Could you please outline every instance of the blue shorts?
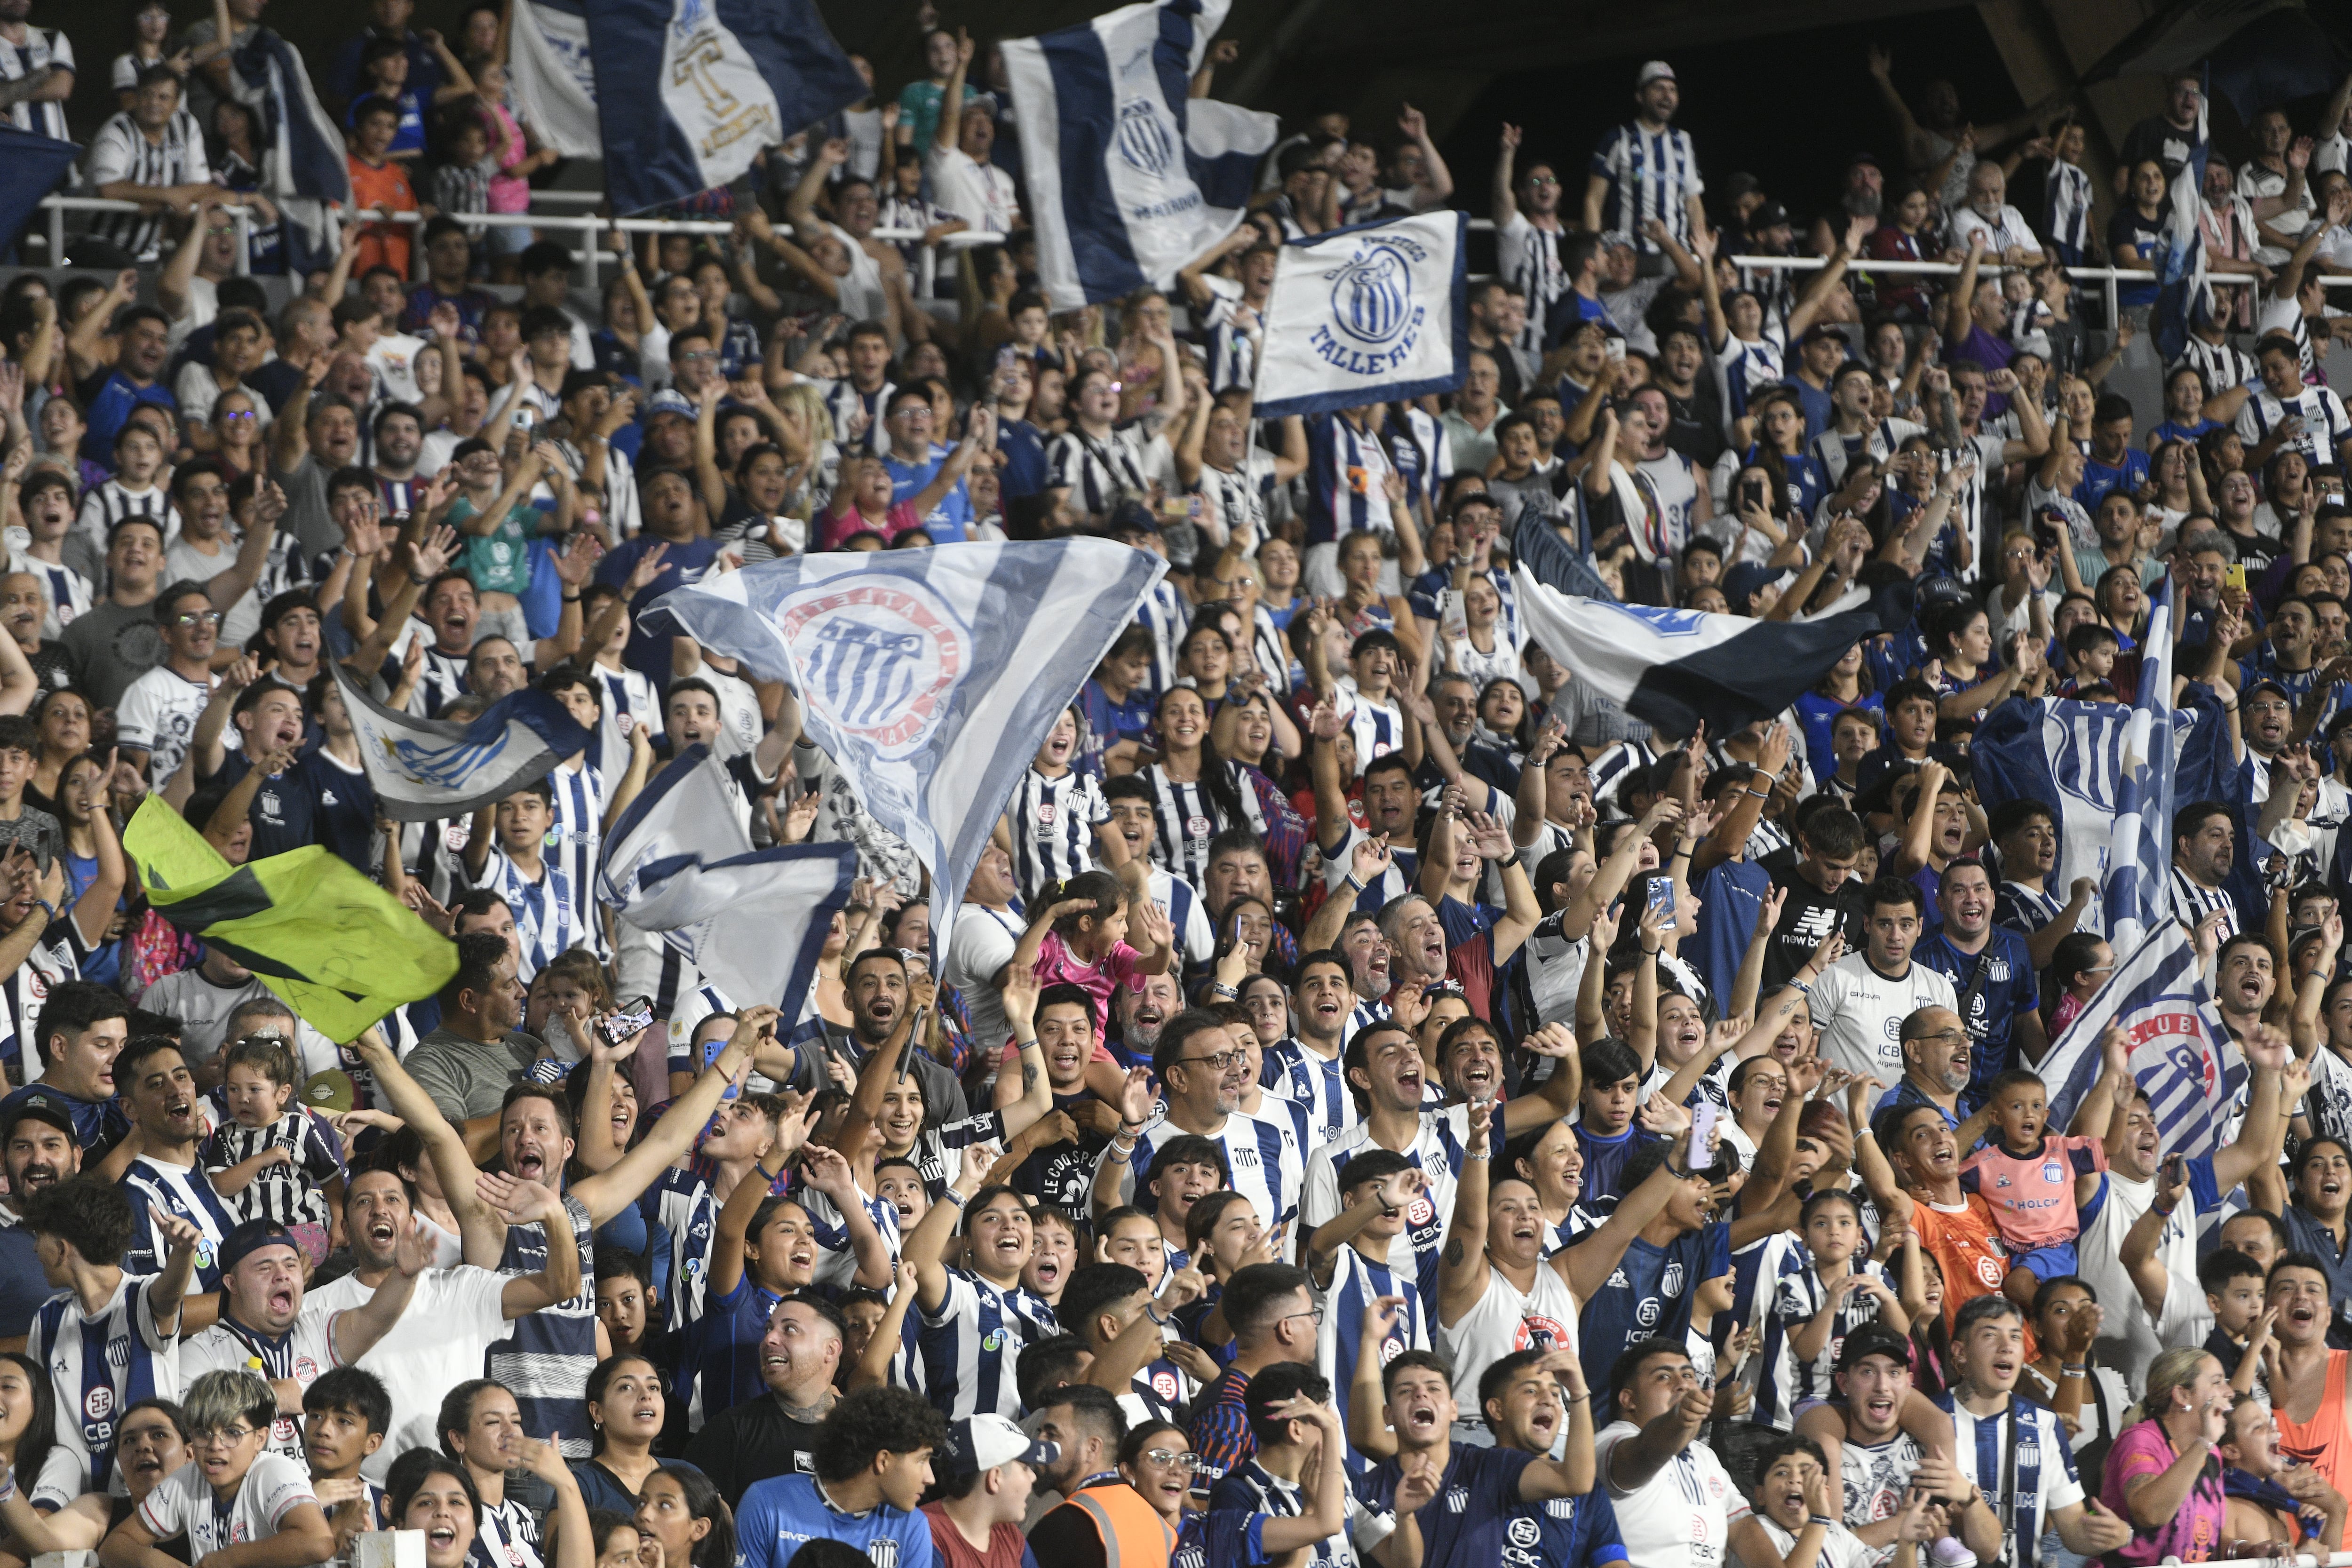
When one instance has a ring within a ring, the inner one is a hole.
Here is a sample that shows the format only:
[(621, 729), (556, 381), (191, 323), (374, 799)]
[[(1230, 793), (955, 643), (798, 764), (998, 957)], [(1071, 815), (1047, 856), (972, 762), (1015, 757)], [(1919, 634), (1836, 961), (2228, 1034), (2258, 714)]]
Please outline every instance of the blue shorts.
[(2053, 1246), (2035, 1249), (2011, 1259), (2011, 1268), (2027, 1269), (2042, 1281), (2075, 1275), (2079, 1272), (2076, 1242), (2071, 1239)]

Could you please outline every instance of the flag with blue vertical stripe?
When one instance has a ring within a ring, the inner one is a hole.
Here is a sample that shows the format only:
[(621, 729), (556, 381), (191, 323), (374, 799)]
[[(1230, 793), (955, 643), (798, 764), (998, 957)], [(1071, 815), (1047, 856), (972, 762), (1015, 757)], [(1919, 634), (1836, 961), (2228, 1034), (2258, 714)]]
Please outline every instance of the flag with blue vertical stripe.
[[(836, 763), (865, 811), (909, 846), (931, 874), (933, 930), (951, 933), (961, 896), (1011, 796), (1047, 734), (1167, 567), (1153, 554), (1101, 539), (1068, 538), (1028, 542), (968, 542), (903, 551), (790, 557), (754, 564), (664, 595), (639, 621), (647, 636), (682, 635), (745, 663), (757, 679), (782, 682), (800, 696), (806, 735)], [(946, 940), (932, 944), (935, 967), (945, 964)]]
[(1056, 310), (1119, 298), (1150, 285), (1166, 289), (1178, 268), (1222, 240), (1239, 224), (1252, 187), (1255, 163), (1277, 139), (1278, 121), (1272, 115), (1190, 95), (1190, 82), (1227, 12), (1230, 0), (1159, 0), (1119, 7), (1080, 26), (1003, 44), (1036, 236), (1040, 280)]
[(2208, 100), (2200, 82), (2194, 143), (2184, 164), (2172, 175), (2164, 219), (2148, 248), (2149, 265), (2157, 275), (2158, 291), (2149, 323), (2161, 363), (2171, 364), (2186, 348), (2191, 326), (2200, 312), (2210, 315), (2214, 307), (2207, 279), (2207, 263), (2201, 219), (2205, 209), (2202, 188), (2210, 150)]
[(2153, 595), (2133, 708), (2124, 732), (2124, 752), (2118, 767), (2110, 853), (2102, 892), (2107, 937), (2118, 952), (2136, 946), (2150, 929), (2168, 921), (2170, 911), (2170, 833), (2179, 741), (2172, 702), (2175, 584), (2168, 573)]

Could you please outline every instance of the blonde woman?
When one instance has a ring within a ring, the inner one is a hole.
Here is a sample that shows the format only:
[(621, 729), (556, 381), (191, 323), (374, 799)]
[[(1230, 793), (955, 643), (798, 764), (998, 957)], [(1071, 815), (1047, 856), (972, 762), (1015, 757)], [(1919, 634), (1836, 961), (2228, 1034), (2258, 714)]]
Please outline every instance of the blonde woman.
[(2105, 1461), (2104, 1493), (2106, 1505), (2133, 1529), (2131, 1542), (2114, 1552), (2113, 1561), (2126, 1564), (2152, 1564), (2167, 1559), (2202, 1561), (2224, 1555), (2225, 1494), (2217, 1447), (2227, 1435), (2234, 1394), (2218, 1359), (2200, 1348), (2168, 1349), (2150, 1365), (2137, 1421), (2118, 1436)]
[(833, 422), (815, 384), (803, 379), (771, 395), (775, 410), (794, 438), (792, 444), (809, 456), (800, 465), (785, 508), (790, 514), (808, 521), (829, 503), (839, 476), (841, 453)]

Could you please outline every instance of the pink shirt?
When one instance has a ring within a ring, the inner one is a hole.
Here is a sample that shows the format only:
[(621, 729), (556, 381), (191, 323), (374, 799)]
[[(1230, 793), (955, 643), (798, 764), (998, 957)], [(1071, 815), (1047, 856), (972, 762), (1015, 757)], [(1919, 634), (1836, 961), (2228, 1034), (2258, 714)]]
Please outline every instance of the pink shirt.
[(895, 541), (902, 533), (923, 527), (922, 520), (910, 500), (894, 501), (880, 523), (851, 506), (838, 512), (829, 510), (824, 514), (821, 532), (821, 549), (838, 550), (845, 539), (859, 531), (877, 532), (887, 542)]
[(488, 105), (504, 132), (505, 143), (497, 160), (501, 172), (488, 182), (488, 206), (490, 213), (513, 214), (527, 212), (530, 195), (528, 180), (503, 171), (510, 171), (530, 154), (526, 139), (514, 116), (504, 104), (492, 100)]
[(1140, 954), (1123, 942), (1117, 944), (1104, 959), (1091, 965), (1077, 958), (1059, 933), (1049, 931), (1044, 938), (1034, 970), (1041, 989), (1058, 984), (1072, 984), (1087, 992), (1095, 1000), (1098, 1017), (1106, 1026), (1112, 1016), (1110, 1009), (1113, 993), (1121, 985), (1139, 990), (1142, 987), (1136, 969)]
[(1993, 1212), (2003, 1238), (2012, 1252), (2024, 1252), (2072, 1240), (2078, 1234), (2079, 1221), (2074, 1189), (2074, 1177), (2108, 1169), (2102, 1142), (2096, 1138), (2048, 1136), (2036, 1154), (2021, 1158), (2008, 1153), (1996, 1142), (1975, 1151), (1962, 1163), (1962, 1185), (1980, 1194)]
[[(2225, 1517), (2225, 1494), (2218, 1460), (2209, 1456), (2179, 1513), (2156, 1529), (2137, 1531), (2130, 1542), (2111, 1555), (2125, 1564), (2153, 1564), (2173, 1556), (2186, 1563), (2211, 1560), (2221, 1544)], [(2102, 1501), (2111, 1511), (2129, 1521), (2126, 1493), (2128, 1484), (2168, 1471), (2179, 1457), (2158, 1421), (2152, 1419), (2139, 1422), (2117, 1436), (2105, 1462)]]

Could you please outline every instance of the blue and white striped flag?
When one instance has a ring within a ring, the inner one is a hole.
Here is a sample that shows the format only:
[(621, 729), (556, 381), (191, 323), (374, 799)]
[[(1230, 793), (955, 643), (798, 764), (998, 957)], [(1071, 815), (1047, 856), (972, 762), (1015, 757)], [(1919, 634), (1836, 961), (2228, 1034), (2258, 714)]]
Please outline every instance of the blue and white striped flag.
[(780, 1006), (792, 1017), (810, 987), (834, 912), (845, 907), (857, 868), (856, 848), (845, 843), (801, 844), (755, 851), (740, 822), (723, 762), (698, 744), (669, 763), (634, 801), (613, 827), (598, 878), (597, 895), (623, 921), (656, 934), (691, 962), (700, 975), (739, 1003), (762, 1002)]
[(1003, 43), (1044, 288), (1057, 310), (1122, 297), (1148, 286), (1169, 287), (1178, 268), (1221, 241), (1239, 224), (1253, 186), (1255, 163), (1277, 139), (1277, 117), (1212, 100), (1189, 98), (1190, 81), (1225, 16), (1230, 0), (1161, 0), (1120, 7), (1081, 26)]
[(2148, 931), (2170, 920), (2171, 829), (2175, 803), (2175, 768), (2181, 743), (2171, 700), (2174, 656), (2175, 584), (2168, 573), (2152, 597), (2134, 705), (2124, 731), (2124, 749), (2117, 772), (2108, 861), (2102, 888), (2105, 934), (2117, 953), (2137, 947)]
[(2066, 1029), (2037, 1068), (2050, 1090), (2052, 1127), (2063, 1129), (2102, 1071), (2101, 1039), (2110, 1024), (2120, 1024), (2128, 1037), (2133, 1075), (2149, 1097), (2163, 1152), (2195, 1156), (2210, 1152), (2220, 1142), (2247, 1069), (2235, 1047), (2229, 1043), (2217, 1005), (2205, 987), (2191, 933), (2177, 921), (2162, 920), (2132, 949), (2116, 946), (2116, 968), (2100, 990)]
[(584, 0), (608, 195), (615, 214), (634, 214), (730, 184), (751, 167), (755, 156), (871, 93), (832, 36), (813, 0)]
[(2210, 314), (2213, 307), (2207, 278), (2207, 263), (2201, 222), (2204, 207), (2202, 185), (2210, 151), (2207, 95), (2200, 87), (2194, 143), (2185, 163), (2172, 178), (2164, 221), (2148, 250), (2150, 266), (2157, 275), (2158, 290), (2149, 324), (2161, 362), (2169, 365), (2184, 350), (2191, 325), (2200, 311)]
[(552, 694), (528, 689), (504, 697), (469, 722), (417, 718), (378, 702), (339, 660), (331, 666), (358, 739), (366, 775), (386, 816), (395, 821), (429, 821), (463, 816), (547, 774), (558, 763), (593, 743), (594, 738)]
[(297, 274), (330, 266), (337, 246), (327, 231), (326, 205), (352, 204), (347, 149), (340, 126), (318, 99), (301, 54), (269, 26), (257, 26), (228, 58), (236, 96), (257, 112), (266, 142), (261, 174), (263, 191), (282, 211), (288, 269)]
[(1467, 370), (1466, 212), (1446, 210), (1335, 230), (1282, 247), (1266, 306), (1254, 405), (1262, 417), (1315, 414), (1455, 390)]
[(931, 873), (935, 966), (943, 963), (961, 893), (1018, 782), (1054, 724), (1167, 568), (1155, 555), (1102, 540), (1072, 538), (1020, 543), (970, 542), (905, 551), (799, 556), (764, 562), (669, 592), (649, 607), (640, 625), (648, 635), (682, 635), (745, 663), (758, 679), (784, 682), (801, 697), (806, 734), (838, 764), (866, 811), (910, 847)]

